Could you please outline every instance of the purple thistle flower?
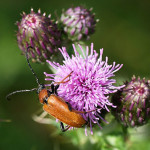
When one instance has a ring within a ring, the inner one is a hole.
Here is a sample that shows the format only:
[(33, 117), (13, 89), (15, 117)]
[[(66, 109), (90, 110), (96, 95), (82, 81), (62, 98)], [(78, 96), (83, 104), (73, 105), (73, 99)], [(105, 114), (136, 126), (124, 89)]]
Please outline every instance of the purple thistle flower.
[(135, 76), (133, 76), (131, 81), (125, 83), (125, 87), (113, 95), (112, 100), (112, 101), (117, 107), (118, 108), (114, 110), (114, 113), (116, 117), (119, 121), (121, 123), (125, 126), (128, 127), (128, 126), (131, 127), (140, 126), (146, 123), (147, 123), (148, 120), (150, 115), (150, 80), (146, 81), (144, 77), (143, 79), (137, 78), (137, 80)]
[(64, 26), (64, 32), (67, 33), (69, 39), (73, 41), (78, 40), (80, 40), (89, 39), (91, 34), (93, 34), (95, 30), (96, 22), (99, 20), (95, 20), (95, 15), (96, 14), (92, 13), (92, 9), (89, 9), (89, 10), (83, 7), (79, 6), (78, 7), (72, 8), (70, 8), (66, 11), (62, 13), (61, 17), (61, 21)]
[[(80, 44), (79, 46), (81, 54), (82, 52), (82, 57), (75, 48), (75, 45), (73, 45), (74, 51), (74, 56), (73, 54), (71, 58), (68, 54), (65, 47), (59, 48), (64, 58), (63, 65), (61, 65), (58, 63), (47, 60), (47, 61), (50, 65), (52, 67), (56, 70), (56, 74), (52, 74), (44, 73), (45, 74), (47, 78), (45, 80), (49, 81), (58, 82), (62, 80), (65, 76), (66, 77), (71, 71), (72, 73), (68, 82), (60, 84), (60, 86), (58, 90), (58, 95), (63, 98), (66, 102), (69, 102), (74, 109), (80, 111), (85, 111), (85, 112), (89, 111), (94, 110), (94, 111), (88, 113), (82, 114), (83, 117), (87, 122), (88, 120), (91, 128), (91, 134), (93, 134), (92, 128), (92, 124), (98, 124), (101, 129), (101, 124), (100, 126), (99, 122), (101, 119), (105, 121), (101, 116), (101, 110), (106, 109), (109, 113), (109, 108), (107, 107), (115, 107), (109, 100), (109, 94), (114, 93), (118, 90), (122, 88), (124, 86), (114, 86), (113, 84), (117, 82), (115, 81), (117, 80), (110, 78), (114, 76), (114, 73), (118, 71), (122, 66), (122, 64), (116, 64), (115, 61), (112, 65), (108, 65), (108, 57), (106, 57), (105, 61), (102, 60), (103, 50), (104, 49), (100, 49), (100, 55), (98, 58), (98, 54), (95, 49), (94, 51), (93, 44), (91, 44), (91, 46), (90, 51), (88, 46), (86, 47), (86, 51), (85, 53), (83, 49)], [(46, 84), (46, 86), (50, 86), (50, 84)]]
[(22, 13), (22, 18), (20, 22), (17, 22), (18, 27), (17, 38), (18, 45), (24, 55), (28, 46), (31, 46), (35, 49), (30, 49), (29, 53), (29, 57), (33, 59), (32, 60), (34, 63), (35, 61), (42, 62), (46, 60), (46, 59), (50, 59), (55, 52), (55, 55), (58, 50), (56, 49), (61, 46), (61, 33), (58, 28), (56, 23), (51, 19), (51, 15), (50, 14), (47, 18), (45, 13), (43, 14), (42, 15), (40, 10), (39, 8), (38, 13), (35, 13), (32, 8), (31, 11), (29, 14)]

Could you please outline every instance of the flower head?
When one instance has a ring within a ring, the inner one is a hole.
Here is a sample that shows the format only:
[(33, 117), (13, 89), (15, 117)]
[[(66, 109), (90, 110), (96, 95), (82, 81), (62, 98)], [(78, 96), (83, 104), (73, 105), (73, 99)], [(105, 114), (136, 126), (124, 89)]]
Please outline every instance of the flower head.
[(61, 41), (61, 33), (58, 29), (56, 24), (51, 20), (51, 16), (46, 17), (46, 16), (45, 12), (42, 16), (40, 9), (37, 14), (31, 8), (31, 13), (26, 15), (27, 14), (23, 13), (22, 18), (23, 19), (19, 22), (17, 22), (18, 27), (17, 38), (19, 48), (22, 50), (23, 54), (24, 54), (28, 46), (31, 46), (35, 49), (30, 49), (29, 56), (33, 59), (31, 60), (41, 62), (46, 60), (44, 59), (49, 59), (52, 55), (52, 54), (56, 52), (58, 47), (60, 47)]
[(73, 41), (78, 40), (80, 40), (89, 39), (90, 35), (94, 33), (95, 29), (96, 22), (95, 17), (95, 16), (91, 11), (91, 9), (89, 10), (83, 7), (79, 6), (80, 7), (70, 8), (65, 12), (63, 12), (61, 18), (61, 22), (62, 22), (64, 26), (64, 30), (66, 34), (67, 33), (69, 39)]
[[(123, 66), (118, 64), (117, 66), (115, 62), (111, 65), (108, 65), (108, 57), (106, 57), (105, 61), (102, 60), (103, 50), (104, 49), (100, 49), (100, 55), (98, 58), (98, 53), (94, 50), (93, 45), (94, 44), (91, 44), (91, 48), (87, 47), (86, 48), (86, 52), (84, 52), (84, 49), (79, 45), (78, 45), (80, 49), (78, 50), (83, 54), (81, 55), (79, 54), (75, 47), (75, 45), (73, 45), (74, 51), (74, 56), (73, 54), (71, 58), (68, 54), (65, 47), (61, 49), (59, 49), (61, 52), (64, 58), (63, 65), (58, 64), (60, 63), (52, 62), (47, 60), (48, 63), (55, 69), (56, 69), (56, 74), (51, 74), (45, 73), (46, 77), (47, 77), (46, 80), (51, 80), (55, 82), (59, 82), (71, 72), (72, 72), (70, 78), (67, 82), (60, 84), (60, 86), (58, 90), (58, 95), (63, 98), (66, 102), (70, 103), (71, 105), (75, 110), (87, 112), (93, 110), (93, 111), (88, 113), (82, 114), (83, 117), (87, 122), (88, 120), (91, 128), (91, 134), (93, 133), (92, 128), (92, 123), (96, 124), (96, 123), (101, 127), (99, 123), (101, 119), (105, 121), (101, 116), (101, 111), (104, 109), (108, 111), (109, 111), (109, 107), (115, 107), (109, 100), (109, 94), (113, 93), (122, 88), (123, 86), (115, 86), (112, 84), (116, 83), (116, 80), (111, 78), (115, 75), (113, 74), (119, 70)], [(46, 85), (49, 86), (49, 84)]]
[(126, 82), (125, 87), (113, 95), (112, 99), (113, 103), (118, 107), (114, 110), (114, 113), (119, 121), (125, 126), (133, 127), (142, 125), (146, 123), (149, 117), (150, 113), (150, 81), (146, 81), (145, 79), (135, 78), (137, 77), (133, 76), (131, 81), (130, 82)]

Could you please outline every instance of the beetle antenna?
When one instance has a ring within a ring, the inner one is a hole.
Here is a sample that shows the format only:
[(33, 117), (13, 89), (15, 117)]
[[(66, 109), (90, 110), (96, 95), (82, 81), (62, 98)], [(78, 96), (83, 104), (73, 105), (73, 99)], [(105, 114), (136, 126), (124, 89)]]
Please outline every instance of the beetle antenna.
[[(28, 65), (33, 75), (35, 76), (37, 84), (40, 86), (41, 85), (38, 78), (36, 74), (31, 66), (30, 62), (29, 61), (28, 52), (30, 48), (35, 49), (31, 46), (28, 46), (26, 51), (25, 54)], [(28, 90), (30, 89), (20, 90), (18, 90), (11, 93), (6, 96), (6, 99), (9, 100), (9, 97), (12, 95), (17, 94), (15, 93), (28, 92), (37, 90), (37, 88), (33, 88), (33, 89)]]
[(25, 54), (26, 54), (26, 59), (29, 67), (33, 75), (35, 76), (37, 84), (40, 85), (39, 79), (38, 78), (36, 74), (30, 64), (28, 55), (28, 51), (30, 48), (35, 49), (31, 46), (28, 46)]
[(7, 100), (11, 100), (9, 98), (10, 96), (15, 94), (18, 93), (25, 92), (29, 92), (37, 90), (37, 88), (33, 88), (33, 89), (28, 90), (30, 89), (22, 90), (18, 90), (8, 94), (6, 97)]

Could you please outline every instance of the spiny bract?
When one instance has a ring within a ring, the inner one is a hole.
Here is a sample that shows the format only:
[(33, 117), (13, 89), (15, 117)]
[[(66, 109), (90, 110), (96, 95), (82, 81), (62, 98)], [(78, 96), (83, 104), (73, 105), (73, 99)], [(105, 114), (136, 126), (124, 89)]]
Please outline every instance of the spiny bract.
[(25, 54), (26, 51), (28, 46), (31, 46), (35, 49), (30, 49), (29, 53), (29, 57), (32, 58), (33, 61), (42, 62), (46, 60), (44, 59), (50, 59), (50, 58), (53, 54), (57, 52), (58, 47), (60, 47), (61, 43), (61, 32), (58, 30), (57, 25), (53, 20), (52, 22), (51, 16), (46, 17), (46, 16), (45, 12), (42, 16), (40, 9), (39, 8), (38, 13), (35, 13), (32, 8), (30, 14), (27, 14), (27, 16), (24, 12), (22, 15), (22, 18), (20, 22), (17, 22), (18, 27), (17, 38), (19, 48), (21, 49), (23, 54)]
[(89, 39), (91, 34), (93, 34), (95, 30), (96, 23), (98, 20), (96, 22), (95, 18), (95, 14), (92, 13), (91, 9), (87, 9), (83, 7), (79, 6), (78, 7), (72, 8), (70, 8), (66, 11), (62, 13), (61, 17), (61, 21), (64, 26), (64, 32), (67, 34), (69, 39), (73, 41), (75, 41)]
[(112, 100), (113, 104), (117, 106), (117, 108), (113, 110), (114, 113), (117, 119), (125, 126), (133, 127), (135, 126), (139, 126), (145, 124), (149, 118), (150, 114), (150, 80), (146, 81), (145, 78), (143, 79), (138, 78), (137, 80), (135, 76), (133, 76), (131, 81), (130, 82), (126, 82), (125, 87), (113, 95)]

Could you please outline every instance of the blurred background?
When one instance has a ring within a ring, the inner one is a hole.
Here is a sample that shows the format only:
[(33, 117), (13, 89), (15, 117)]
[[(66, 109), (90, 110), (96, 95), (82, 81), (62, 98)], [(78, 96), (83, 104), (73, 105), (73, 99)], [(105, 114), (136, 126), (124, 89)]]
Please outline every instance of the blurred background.
[[(70, 131), (66, 133), (53, 134), (60, 128), (52, 126), (38, 123), (33, 121), (32, 115), (39, 111), (42, 111), (42, 106), (38, 101), (38, 97), (35, 92), (29, 93), (22, 93), (11, 96), (11, 101), (7, 101), (5, 97), (7, 94), (13, 91), (23, 89), (29, 89), (37, 87), (34, 76), (32, 74), (27, 65), (25, 57), (21, 55), (21, 52), (18, 47), (16, 39), (16, 33), (17, 27), (15, 24), (16, 21), (20, 21), (21, 18), (20, 13), (24, 12), (29, 13), (32, 6), (36, 12), (40, 7), (42, 12), (46, 12), (47, 15), (52, 13), (52, 18), (55, 18), (55, 11), (60, 16), (62, 9), (67, 9), (72, 6), (77, 6), (82, 5), (88, 8), (94, 7), (92, 11), (96, 13), (96, 18), (101, 20), (97, 23), (95, 35), (94, 33), (91, 38), (86, 44), (88, 45), (92, 42), (94, 42), (94, 46), (96, 50), (104, 47), (104, 56), (109, 56), (109, 63), (114, 61), (124, 64), (123, 68), (116, 74), (120, 81), (124, 80), (129, 80), (134, 73), (137, 76), (149, 78), (150, 76), (150, 18), (149, 20), (150, 12), (150, 1), (146, 0), (125, 0), (127, 1), (119, 0), (106, 0), (108, 1), (100, 0), (54, 0), (56, 1), (48, 0), (43, 1), (37, 0), (6, 0), (4, 1), (0, 1), (0, 119), (10, 119), (11, 123), (0, 122), (0, 150), (40, 150), (51, 149), (58, 150), (63, 149), (67, 150), (71, 149), (105, 149), (110, 150), (115, 148), (118, 149), (125, 149), (124, 145), (112, 148), (108, 146), (103, 148), (99, 141), (103, 141), (102, 136), (99, 136), (99, 140), (97, 141), (94, 136), (90, 135), (86, 138), (84, 134), (84, 129), (80, 129), (80, 132), (83, 133), (83, 141), (74, 140), (70, 139), (70, 133), (73, 136), (80, 136), (74, 131)], [(132, 137), (130, 143), (127, 145), (132, 149), (139, 149), (150, 150), (150, 136), (140, 130), (139, 136), (132, 132)], [(47, 65), (35, 64), (32, 63), (32, 66), (39, 77), (41, 82), (44, 82), (44, 77), (43, 72), (50, 72)], [(116, 134), (119, 143), (121, 136), (118, 131)], [(149, 133), (150, 127), (146, 127), (148, 133)], [(115, 140), (111, 137), (111, 141)], [(84, 146), (80, 146), (84, 144)]]

